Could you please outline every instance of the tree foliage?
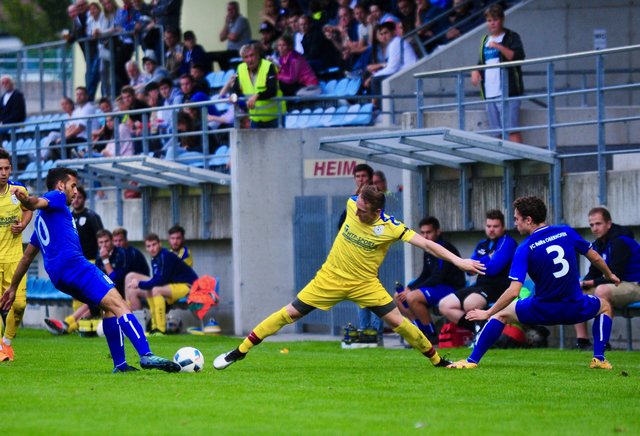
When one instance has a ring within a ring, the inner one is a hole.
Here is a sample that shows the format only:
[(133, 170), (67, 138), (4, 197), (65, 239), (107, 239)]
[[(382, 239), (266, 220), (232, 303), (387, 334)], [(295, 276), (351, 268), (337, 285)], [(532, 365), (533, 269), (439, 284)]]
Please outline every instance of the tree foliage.
[(36, 44), (59, 39), (59, 32), (70, 25), (66, 10), (69, 2), (58, 0), (1, 0), (0, 5), (0, 29), (19, 38), (26, 44)]

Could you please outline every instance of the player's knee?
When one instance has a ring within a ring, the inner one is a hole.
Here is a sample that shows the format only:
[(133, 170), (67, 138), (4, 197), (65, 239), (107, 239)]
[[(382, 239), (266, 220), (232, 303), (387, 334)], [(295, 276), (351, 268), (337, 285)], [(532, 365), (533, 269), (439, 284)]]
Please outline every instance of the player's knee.
[(460, 305), (456, 297), (448, 296), (439, 301), (438, 305), (439, 311), (445, 316), (453, 310), (460, 309)]
[(162, 295), (160, 287), (153, 287), (151, 291), (151, 295), (154, 297), (160, 296)]
[(24, 297), (16, 297), (12, 305), (12, 309), (16, 314), (20, 314), (24, 313), (27, 304), (26, 300), (26, 296)]
[(595, 288), (595, 290), (594, 295), (600, 298), (600, 299), (604, 299), (609, 300), (610, 298), (610, 289), (608, 285), (604, 284), (605, 285), (600, 285)]
[(410, 306), (422, 303), (426, 304), (426, 301), (423, 301), (422, 296), (420, 291), (412, 291), (407, 294), (407, 299), (406, 297), (407, 302)]
[(601, 307), (600, 309), (600, 313), (604, 313), (611, 317), (612, 317), (613, 313), (613, 309), (611, 303), (605, 298), (599, 297)]

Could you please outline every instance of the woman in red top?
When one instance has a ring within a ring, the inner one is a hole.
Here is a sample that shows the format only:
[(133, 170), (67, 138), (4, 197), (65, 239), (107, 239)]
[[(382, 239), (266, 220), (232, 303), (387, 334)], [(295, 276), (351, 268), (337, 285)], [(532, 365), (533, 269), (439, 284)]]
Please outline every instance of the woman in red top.
[(293, 50), (293, 41), (290, 36), (286, 35), (279, 38), (277, 42), (277, 48), (279, 55), (280, 68), (277, 76), (281, 90), (285, 96), (292, 96), (297, 94), (304, 88), (304, 94), (307, 95), (319, 94), (321, 91), (318, 79), (313, 70), (303, 56), (297, 52)]

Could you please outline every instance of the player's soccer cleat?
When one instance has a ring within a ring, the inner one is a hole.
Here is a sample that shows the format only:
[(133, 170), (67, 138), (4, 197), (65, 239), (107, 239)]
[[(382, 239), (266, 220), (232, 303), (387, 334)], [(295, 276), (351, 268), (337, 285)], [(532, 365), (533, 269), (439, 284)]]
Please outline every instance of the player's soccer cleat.
[(604, 359), (605, 360), (600, 360), (594, 357), (591, 362), (589, 366), (590, 368), (595, 369), (601, 369), (610, 370), (613, 368), (611, 364), (608, 360)]
[(114, 368), (112, 372), (113, 374), (119, 373), (132, 372), (139, 371), (139, 369), (135, 367), (126, 364), (122, 366)]
[(465, 359), (452, 363), (451, 363), (447, 366), (447, 368), (460, 369), (470, 369), (477, 368), (478, 364), (471, 362), (469, 362)]
[(236, 347), (233, 351), (221, 354), (222, 355), (217, 356), (213, 363), (214, 368), (218, 370), (222, 370), (226, 368), (235, 362), (243, 359), (246, 357), (246, 353), (241, 353)]
[(44, 321), (48, 331), (54, 335), (62, 335), (68, 333), (68, 325), (66, 322), (55, 319), (49, 318), (45, 318)]
[(150, 332), (149, 332), (147, 336), (154, 337), (164, 337), (165, 335), (165, 333), (157, 329), (155, 329)]
[(441, 359), (439, 363), (433, 366), (438, 367), (448, 367), (453, 364), (453, 362), (443, 357), (441, 357)]
[(140, 360), (140, 365), (142, 369), (158, 369), (167, 372), (179, 372), (181, 368), (179, 364), (167, 359), (152, 354), (148, 354), (141, 357)]
[(3, 342), (1, 346), (0, 353), (0, 361), (4, 361), (6, 360), (13, 361), (14, 359), (14, 352), (13, 348), (9, 345), (8, 345)]
[(585, 338), (577, 338), (576, 344), (575, 348), (581, 351), (589, 351), (593, 349), (593, 346), (590, 340)]

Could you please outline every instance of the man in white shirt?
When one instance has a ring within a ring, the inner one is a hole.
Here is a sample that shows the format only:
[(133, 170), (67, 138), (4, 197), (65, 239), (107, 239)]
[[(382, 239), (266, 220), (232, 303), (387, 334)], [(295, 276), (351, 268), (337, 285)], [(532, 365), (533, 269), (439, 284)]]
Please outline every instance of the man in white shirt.
[[(89, 102), (87, 89), (81, 85), (75, 89), (75, 107), (71, 115), (71, 119), (66, 124), (64, 138), (64, 144), (66, 144), (66, 154), (73, 157), (77, 154), (77, 150), (75, 146), (69, 146), (69, 144), (80, 144), (78, 148), (89, 149), (88, 136), (91, 126), (91, 119), (81, 118), (95, 114), (95, 109), (93, 103)], [(62, 146), (56, 151), (60, 154), (54, 153), (52, 157), (63, 157), (66, 155), (62, 151)], [(62, 138), (58, 138), (54, 143), (50, 144), (50, 148), (54, 147), (62, 144)]]

